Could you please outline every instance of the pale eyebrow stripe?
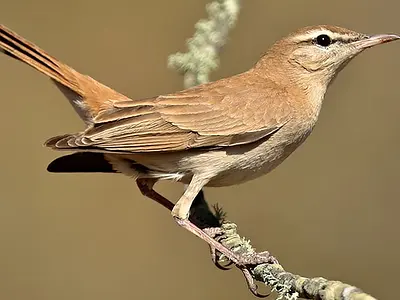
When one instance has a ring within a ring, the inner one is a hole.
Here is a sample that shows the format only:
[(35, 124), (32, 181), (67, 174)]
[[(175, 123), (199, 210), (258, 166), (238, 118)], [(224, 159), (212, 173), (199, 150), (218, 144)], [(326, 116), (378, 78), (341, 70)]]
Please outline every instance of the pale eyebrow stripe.
[(311, 40), (315, 38), (319, 35), (325, 34), (329, 36), (332, 40), (336, 40), (347, 41), (355, 40), (357, 38), (353, 35), (347, 34), (343, 34), (334, 33), (329, 30), (325, 29), (319, 29), (321, 30), (316, 30), (310, 31), (304, 34), (296, 36), (293, 40), (297, 42), (307, 41)]

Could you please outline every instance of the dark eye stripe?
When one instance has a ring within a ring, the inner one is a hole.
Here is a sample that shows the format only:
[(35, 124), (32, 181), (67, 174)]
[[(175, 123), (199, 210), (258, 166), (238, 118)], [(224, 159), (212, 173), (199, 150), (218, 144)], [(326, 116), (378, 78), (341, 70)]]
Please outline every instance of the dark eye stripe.
[(344, 43), (349, 43), (357, 41), (363, 38), (359, 37), (352, 37), (348, 36), (350, 37), (337, 37), (337, 41)]

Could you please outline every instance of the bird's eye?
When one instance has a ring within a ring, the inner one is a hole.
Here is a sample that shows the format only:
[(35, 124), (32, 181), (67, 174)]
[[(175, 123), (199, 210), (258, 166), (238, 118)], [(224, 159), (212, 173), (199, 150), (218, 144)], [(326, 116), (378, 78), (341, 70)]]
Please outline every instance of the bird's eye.
[(326, 34), (322, 34), (320, 35), (315, 39), (315, 43), (323, 47), (326, 47), (333, 43), (332, 42), (331, 38), (327, 35)]

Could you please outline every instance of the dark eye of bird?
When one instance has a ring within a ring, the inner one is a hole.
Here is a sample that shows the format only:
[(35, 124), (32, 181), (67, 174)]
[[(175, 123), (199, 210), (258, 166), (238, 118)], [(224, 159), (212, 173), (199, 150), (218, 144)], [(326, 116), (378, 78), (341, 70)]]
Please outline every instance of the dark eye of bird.
[(326, 47), (333, 43), (332, 42), (331, 38), (327, 35), (326, 34), (322, 34), (318, 36), (315, 40), (316, 44), (317, 44), (321, 46)]

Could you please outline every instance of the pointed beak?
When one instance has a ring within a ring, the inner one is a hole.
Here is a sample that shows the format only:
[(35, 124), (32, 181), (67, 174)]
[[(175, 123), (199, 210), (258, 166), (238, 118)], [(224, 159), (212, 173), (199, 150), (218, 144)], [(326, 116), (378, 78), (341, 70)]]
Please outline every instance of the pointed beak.
[(400, 39), (400, 36), (391, 34), (379, 34), (377, 35), (367, 36), (366, 38), (352, 43), (354, 46), (360, 49), (364, 49), (368, 48), (381, 44), (386, 43)]

